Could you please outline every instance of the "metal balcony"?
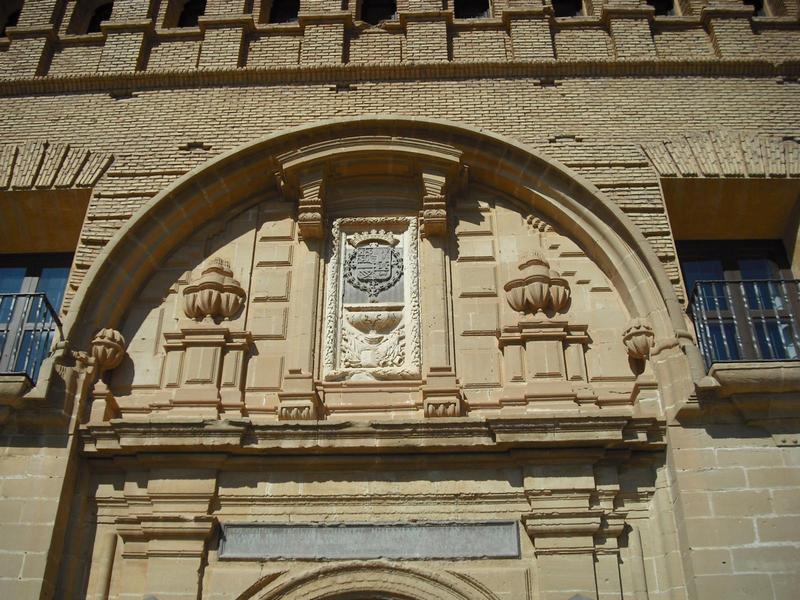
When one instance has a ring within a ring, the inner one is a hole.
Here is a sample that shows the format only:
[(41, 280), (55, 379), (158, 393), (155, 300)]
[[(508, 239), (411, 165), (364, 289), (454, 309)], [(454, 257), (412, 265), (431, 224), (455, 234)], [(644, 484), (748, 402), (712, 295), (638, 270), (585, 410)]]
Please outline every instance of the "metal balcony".
[(800, 280), (705, 280), (696, 282), (690, 300), (689, 309), (695, 325), (699, 346), (709, 368), (713, 363), (724, 362), (784, 361), (800, 359), (800, 324), (797, 319), (800, 314)]
[(61, 336), (61, 325), (57, 314), (44, 293), (16, 294), (0, 294), (0, 375), (25, 375), (35, 384), (42, 361), (49, 353), (57, 331)]

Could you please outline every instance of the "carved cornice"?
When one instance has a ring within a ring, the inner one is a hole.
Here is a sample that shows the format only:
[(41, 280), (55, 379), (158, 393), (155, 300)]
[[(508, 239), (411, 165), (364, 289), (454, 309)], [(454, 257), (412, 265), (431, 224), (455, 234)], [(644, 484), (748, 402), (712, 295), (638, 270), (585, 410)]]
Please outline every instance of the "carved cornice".
[(179, 421), (151, 418), (145, 421), (120, 419), (83, 425), (80, 432), (84, 452), (93, 455), (113, 455), (168, 450), (172, 452), (203, 450), (247, 454), (254, 451), (276, 453), (318, 453), (321, 449), (330, 454), (380, 450), (387, 453), (415, 451), (462, 450), (500, 451), (529, 448), (552, 448), (566, 445), (600, 448), (661, 449), (666, 447), (665, 422), (652, 418), (635, 418), (623, 415), (585, 417), (570, 416), (531, 418), (481, 419), (467, 418), (402, 421), (342, 422), (316, 421), (264, 424), (254, 423), (248, 418), (219, 420), (187, 419)]

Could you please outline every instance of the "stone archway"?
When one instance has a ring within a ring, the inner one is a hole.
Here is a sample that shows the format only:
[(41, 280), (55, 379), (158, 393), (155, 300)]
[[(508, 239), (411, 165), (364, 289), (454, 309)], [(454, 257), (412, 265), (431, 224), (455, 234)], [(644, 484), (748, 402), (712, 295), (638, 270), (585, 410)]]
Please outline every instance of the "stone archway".
[(357, 561), (340, 563), (317, 567), (291, 575), (263, 578), (238, 596), (236, 600), (431, 600), (497, 600), (497, 596), (483, 586), (467, 576), (447, 571), (432, 572), (408, 565), (374, 561)]
[(326, 219), (325, 178), (332, 168), (350, 169), (371, 158), (371, 169), (387, 167), (400, 160), (423, 167), (421, 177), (424, 191), (420, 214), (421, 229), (443, 227), (443, 190), (461, 184), (460, 179), (496, 190), (545, 218), (578, 245), (608, 277), (631, 319), (644, 318), (652, 327), (655, 339), (654, 358), (666, 350), (666, 359), (654, 361), (658, 381), (680, 381), (673, 398), (664, 401), (667, 406), (678, 403), (691, 377), (683, 353), (701, 363), (674, 292), (663, 268), (644, 236), (618, 207), (582, 177), (557, 162), (513, 140), (449, 122), (395, 117), (368, 118), (330, 121), (282, 131), (222, 155), (176, 181), (140, 210), (107, 246), (82, 283), (63, 329), (73, 347), (86, 347), (93, 332), (104, 327), (117, 327), (136, 293), (167, 256), (201, 226), (220, 216), (256, 203), (266, 193), (283, 195), (287, 207), (296, 206), (296, 224), (303, 240), (313, 242), (324, 237), (329, 224)]
[[(663, 268), (644, 237), (628, 217), (593, 185), (563, 165), (512, 139), (442, 120), (394, 117), (373, 117), (322, 122), (281, 131), (224, 154), (181, 177), (145, 205), (116, 235), (93, 265), (76, 296), (73, 309), (65, 321), (66, 336), (79, 345), (86, 342), (97, 326), (115, 325), (138, 287), (165, 256), (202, 223), (243, 203), (261, 190), (276, 188), (276, 177), (286, 165), (311, 160), (325, 160), (351, 153), (354, 145), (360, 145), (360, 152), (370, 152), (376, 143), (382, 152), (416, 153), (420, 147), (426, 152), (459, 152), (471, 178), (530, 204), (582, 244), (622, 292), (632, 314), (653, 316), (657, 336), (670, 336), (685, 329), (682, 312)], [(300, 220), (314, 215), (310, 208), (301, 209)]]

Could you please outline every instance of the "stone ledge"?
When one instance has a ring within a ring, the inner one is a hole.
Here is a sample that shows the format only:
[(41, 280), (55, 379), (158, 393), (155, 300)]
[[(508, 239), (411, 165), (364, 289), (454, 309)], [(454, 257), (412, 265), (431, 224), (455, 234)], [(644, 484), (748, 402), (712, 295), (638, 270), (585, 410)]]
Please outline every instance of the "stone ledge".
[(571, 446), (657, 450), (665, 447), (665, 424), (662, 420), (615, 415), (599, 417), (564, 416), (560, 417), (486, 419), (468, 418), (449, 418), (440, 420), (340, 422), (325, 421), (258, 424), (247, 418), (222, 420), (184, 419), (112, 419), (106, 422), (83, 425), (80, 432), (84, 452), (91, 455), (165, 451), (221, 450), (245, 454), (264, 451), (296, 453), (341, 452), (374, 453), (378, 447), (383, 453), (434, 452), (458, 450), (503, 451), (515, 448), (559, 448)]
[(709, 375), (719, 382), (720, 387), (717, 391), (718, 397), (727, 397), (744, 394), (765, 394), (800, 393), (800, 361), (780, 362), (715, 363), (709, 370)]

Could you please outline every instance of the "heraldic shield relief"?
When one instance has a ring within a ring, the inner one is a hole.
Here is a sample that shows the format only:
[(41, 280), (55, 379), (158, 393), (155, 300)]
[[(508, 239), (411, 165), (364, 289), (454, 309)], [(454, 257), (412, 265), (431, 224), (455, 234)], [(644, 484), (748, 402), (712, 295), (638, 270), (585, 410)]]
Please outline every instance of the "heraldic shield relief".
[(324, 378), (329, 381), (351, 380), (364, 381), (399, 379), (415, 379), (420, 377), (419, 308), (418, 282), (417, 222), (411, 217), (337, 218), (332, 227), (332, 243), (326, 289), (326, 327), (324, 361)]

